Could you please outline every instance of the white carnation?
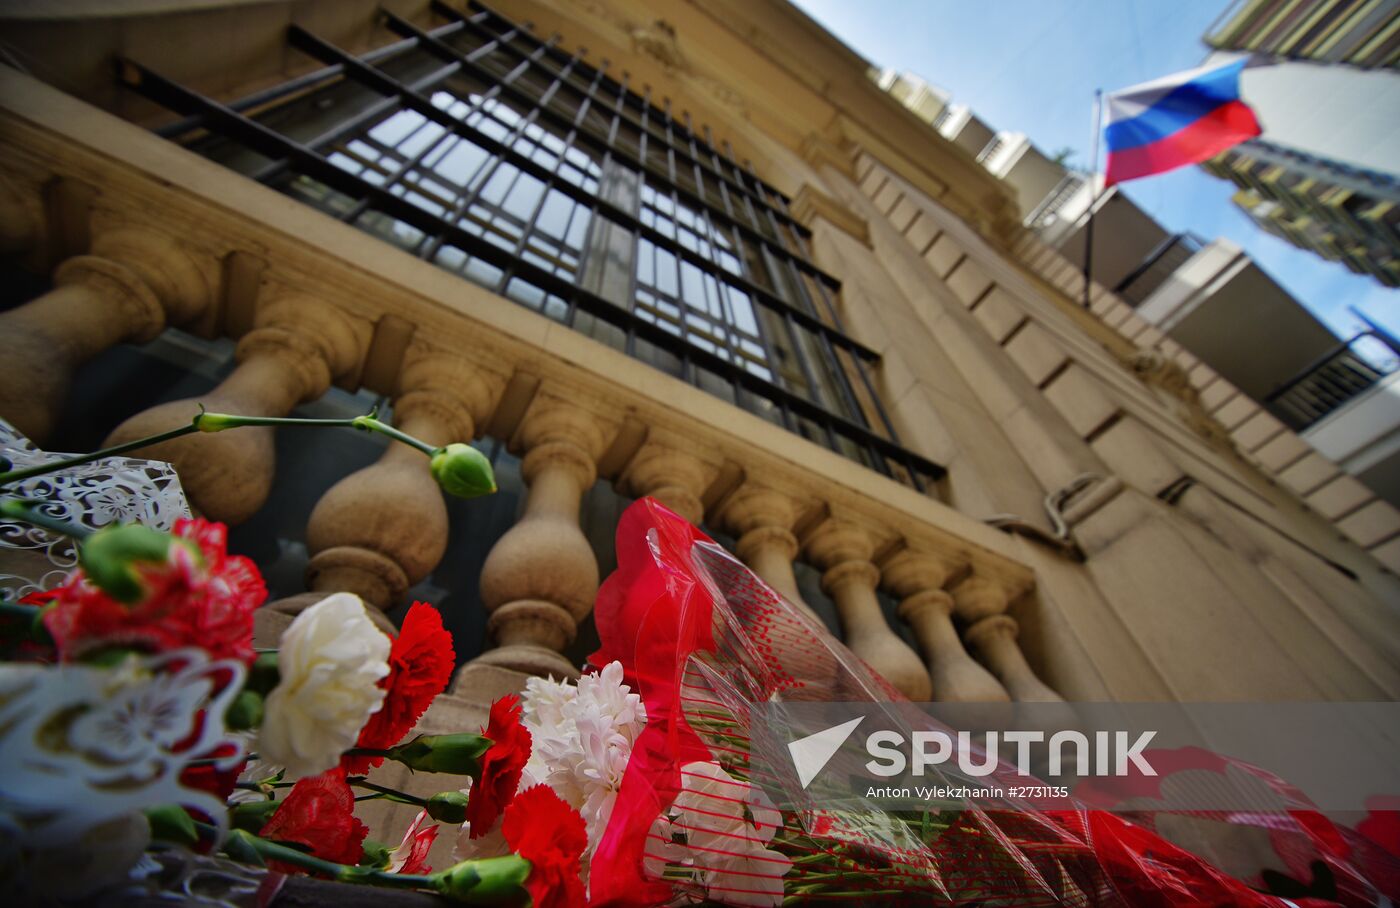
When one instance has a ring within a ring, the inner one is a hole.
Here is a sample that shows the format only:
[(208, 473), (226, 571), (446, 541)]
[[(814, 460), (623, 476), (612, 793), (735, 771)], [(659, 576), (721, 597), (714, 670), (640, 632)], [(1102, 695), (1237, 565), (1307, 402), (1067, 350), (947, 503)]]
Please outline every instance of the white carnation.
[(369, 717), (381, 707), (385, 693), (377, 683), (389, 673), (390, 640), (373, 625), (360, 598), (350, 593), (336, 593), (301, 611), (282, 635), (278, 659), (280, 682), (266, 700), (264, 718), (259, 738), (259, 756), (285, 768), (291, 777), (316, 775), (336, 765), (342, 753), (353, 746)]

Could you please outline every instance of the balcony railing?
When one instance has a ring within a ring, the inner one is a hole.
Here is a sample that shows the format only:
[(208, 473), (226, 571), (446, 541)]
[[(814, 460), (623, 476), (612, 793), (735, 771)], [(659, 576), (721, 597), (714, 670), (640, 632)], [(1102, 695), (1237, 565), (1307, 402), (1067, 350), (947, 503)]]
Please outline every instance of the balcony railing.
[(1393, 355), (1400, 356), (1400, 342), (1382, 330), (1366, 330), (1336, 347), (1268, 395), (1264, 402), (1270, 411), (1292, 429), (1301, 432), (1325, 418), (1374, 386), (1394, 369), (1375, 365), (1357, 350), (1358, 345), (1378, 343)]
[(1153, 250), (1136, 269), (1124, 278), (1114, 289), (1124, 301), (1135, 308), (1139, 306), (1160, 287), (1164, 284), (1175, 271), (1203, 247), (1203, 240), (1191, 234), (1177, 234), (1170, 237)]

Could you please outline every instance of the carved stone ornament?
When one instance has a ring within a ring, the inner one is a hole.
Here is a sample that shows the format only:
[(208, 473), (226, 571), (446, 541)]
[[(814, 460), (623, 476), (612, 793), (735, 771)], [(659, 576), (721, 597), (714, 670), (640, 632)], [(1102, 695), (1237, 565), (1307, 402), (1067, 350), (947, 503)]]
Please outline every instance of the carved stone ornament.
[(1235, 447), (1228, 431), (1202, 404), (1198, 391), (1191, 383), (1185, 371), (1157, 350), (1139, 350), (1123, 358), (1123, 363), (1145, 384), (1174, 398), (1176, 412), (1192, 430), (1220, 449), (1233, 451)]
[(632, 25), (629, 29), (633, 52), (651, 57), (660, 63), (669, 75), (677, 71), (687, 69), (679, 48), (674, 27), (662, 19), (658, 19), (647, 25)]

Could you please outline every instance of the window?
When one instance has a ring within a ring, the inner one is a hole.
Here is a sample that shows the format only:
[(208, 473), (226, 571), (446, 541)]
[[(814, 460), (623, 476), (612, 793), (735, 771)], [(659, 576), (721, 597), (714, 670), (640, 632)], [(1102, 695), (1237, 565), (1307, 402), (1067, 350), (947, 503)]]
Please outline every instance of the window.
[(292, 45), (326, 63), (328, 68), (224, 108), (144, 70), (134, 85), (185, 117), (162, 134), (409, 252), (600, 340), (874, 469), (924, 487), (918, 476), (938, 476), (942, 469), (900, 448), (864, 370), (876, 355), (844, 334), (835, 312), (839, 284), (808, 261), (806, 230), (789, 215), (784, 197), (711, 141), (657, 103), (486, 10), (465, 16), (435, 5), (451, 22), (428, 33), (388, 13), (388, 23), (404, 40), (356, 59), (296, 26), (289, 32)]

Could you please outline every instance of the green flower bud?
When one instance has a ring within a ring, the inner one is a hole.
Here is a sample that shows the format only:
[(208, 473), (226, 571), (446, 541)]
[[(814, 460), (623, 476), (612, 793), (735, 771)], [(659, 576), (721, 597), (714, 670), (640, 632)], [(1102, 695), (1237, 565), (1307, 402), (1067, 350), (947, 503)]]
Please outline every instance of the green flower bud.
[(524, 885), (533, 867), (529, 861), (516, 854), (461, 862), (429, 877), (435, 890), (453, 900), (480, 906), (522, 906), (529, 903), (530, 897)]
[(493, 743), (490, 739), (478, 734), (467, 733), (442, 735), (419, 735), (411, 741), (388, 750), (388, 756), (416, 771), (448, 773), (477, 777), (480, 772), (480, 758)]
[(144, 813), (149, 825), (152, 837), (157, 840), (188, 846), (192, 846), (198, 842), (199, 836), (192, 819), (183, 807), (173, 804), (169, 804), (145, 809)]
[(431, 818), (440, 822), (459, 824), (465, 821), (468, 796), (460, 791), (449, 791), (436, 794), (429, 798), (426, 807), (428, 813)]
[(247, 831), (255, 834), (263, 828), (280, 805), (280, 801), (270, 800), (247, 801), (236, 804), (229, 809), (230, 822), (233, 828)]
[(169, 534), (138, 524), (112, 526), (97, 532), (81, 543), (79, 561), (89, 581), (120, 602), (137, 603), (146, 591), (135, 569), (136, 564), (141, 562), (159, 564), (167, 562), (171, 545), (176, 542)]
[(239, 730), (255, 728), (260, 725), (263, 715), (263, 697), (257, 692), (245, 689), (238, 694), (228, 709), (225, 715), (225, 722), (227, 727), (232, 730)]
[(454, 443), (435, 449), (430, 460), (430, 470), (434, 478), (445, 492), (459, 498), (474, 498), (493, 493), (497, 490), (493, 472), (489, 461), (480, 451), (464, 443)]

